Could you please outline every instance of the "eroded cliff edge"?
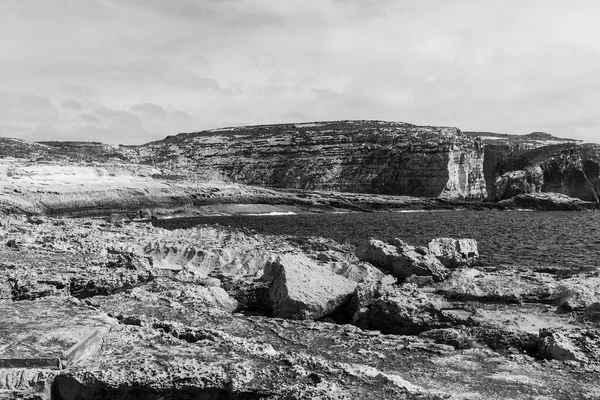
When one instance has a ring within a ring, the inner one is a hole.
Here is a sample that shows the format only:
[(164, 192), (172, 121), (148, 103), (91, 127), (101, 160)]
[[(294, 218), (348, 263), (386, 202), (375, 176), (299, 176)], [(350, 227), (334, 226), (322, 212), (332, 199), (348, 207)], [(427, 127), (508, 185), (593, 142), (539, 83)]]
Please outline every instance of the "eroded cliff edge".
[(481, 200), (487, 196), (483, 174), (483, 147), (479, 139), (466, 137), (457, 128), (421, 126), (398, 122), (368, 121), (336, 121), (315, 123), (268, 125), (222, 129), (182, 134), (136, 147), (122, 147), (121, 151), (127, 159), (143, 164), (166, 166), (175, 170), (186, 171), (206, 180), (219, 179), (266, 187), (446, 198), (456, 200)]
[(30, 142), (14, 139), (0, 138), (0, 209), (6, 213), (16, 213), (81, 216), (104, 216), (121, 213), (130, 218), (170, 215), (207, 215), (237, 213), (240, 205), (259, 205), (260, 211), (245, 210), (245, 212), (280, 212), (348, 210), (362, 211), (398, 208), (439, 208), (456, 207), (456, 202), (473, 207), (549, 208), (537, 200), (507, 204), (498, 202), (547, 192), (564, 194), (582, 200), (548, 199), (551, 209), (597, 208), (600, 185), (599, 145), (582, 145), (571, 139), (561, 139), (542, 133), (519, 136), (477, 132), (461, 132), (458, 128), (421, 126), (398, 122), (366, 121), (337, 121), (331, 122), (240, 127), (181, 134), (139, 146), (112, 146), (94, 142)]

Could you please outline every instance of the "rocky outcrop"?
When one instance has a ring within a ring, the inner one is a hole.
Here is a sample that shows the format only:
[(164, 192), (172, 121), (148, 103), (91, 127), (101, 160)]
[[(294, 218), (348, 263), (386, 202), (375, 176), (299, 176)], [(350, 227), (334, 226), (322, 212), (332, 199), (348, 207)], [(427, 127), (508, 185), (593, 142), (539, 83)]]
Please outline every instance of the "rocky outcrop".
[(421, 332), (446, 326), (450, 326), (449, 322), (444, 322), (441, 310), (446, 306), (444, 300), (438, 296), (419, 292), (414, 285), (409, 284), (391, 290), (375, 300), (366, 308), (361, 308), (353, 321), (360, 326), (379, 330), (386, 333), (403, 334), (417, 334)]
[(600, 204), (593, 202), (585, 201), (565, 195), (557, 193), (530, 193), (526, 194), (520, 194), (505, 200), (500, 201), (498, 205), (506, 208), (529, 209), (545, 211), (574, 211), (590, 209), (597, 209)]
[(375, 266), (388, 272), (397, 278), (404, 279), (413, 275), (422, 276), (431, 276), (435, 281), (442, 281), (449, 272), (440, 261), (424, 247), (415, 247), (410, 245), (397, 238), (388, 243), (375, 239), (371, 239), (359, 245), (356, 250), (356, 255), (360, 260), (369, 262)]
[(495, 200), (507, 199), (520, 194), (528, 194), (546, 192), (558, 193), (590, 202), (598, 202), (598, 181), (600, 177), (600, 159), (598, 155), (598, 145), (588, 144), (581, 145), (563, 144), (522, 151), (515, 152), (504, 158), (498, 167), (498, 174), (494, 184)]
[(463, 132), (467, 136), (480, 139), (484, 145), (484, 158), (483, 169), (488, 197), (487, 199), (494, 202), (498, 197), (496, 181), (499, 176), (505, 173), (513, 171), (519, 171), (529, 164), (528, 162), (520, 166), (506, 166), (506, 160), (513, 158), (514, 155), (530, 150), (552, 146), (564, 146), (569, 147), (580, 143), (580, 141), (564, 138), (559, 138), (543, 132), (535, 132), (525, 135), (502, 134), (487, 132)]
[(177, 170), (184, 170), (203, 179), (218, 179), (270, 187), (418, 196), (473, 200), (483, 199), (486, 195), (483, 177), (483, 148), (479, 140), (466, 137), (456, 128), (423, 126), (400, 123), (376, 121), (339, 121), (302, 124), (271, 125), (231, 128), (181, 134), (141, 146), (120, 149), (127, 158), (136, 162), (167, 167)]
[[(597, 382), (583, 373), (600, 372), (594, 357), (597, 340), (591, 328), (580, 332), (576, 329), (594, 323), (581, 308), (567, 313), (554, 313), (564, 283), (590, 282), (596, 270), (557, 276), (514, 267), (501, 271), (491, 269), (478, 275), (456, 268), (447, 282), (435, 283), (431, 276), (420, 286), (398, 282), (396, 278), (356, 259), (353, 246), (324, 239), (261, 235), (244, 230), (210, 226), (168, 231), (144, 223), (113, 223), (97, 220), (12, 217), (0, 220), (0, 287), (9, 297), (0, 301), (0, 398), (76, 399), (81, 398), (249, 398), (298, 399), (374, 398), (439, 399), (465, 392), (476, 398), (512, 399), (530, 396), (533, 389), (542, 397), (561, 397), (564, 387), (576, 398), (598, 398)], [(541, 363), (530, 355), (538, 354), (538, 329), (563, 325), (564, 335), (586, 358), (571, 364)], [(272, 307), (287, 311), (274, 318)]]
[(538, 354), (540, 358), (564, 361), (592, 362), (596, 363), (600, 362), (600, 331), (592, 329), (579, 329), (567, 331), (561, 328), (550, 328), (540, 330), (538, 340), (539, 352)]
[(449, 268), (456, 268), (456, 267), (469, 265), (475, 263), (479, 257), (479, 254), (476, 240), (472, 239), (437, 238), (436, 238), (428, 243), (428, 250), (441, 261), (443, 265)]
[(326, 316), (347, 305), (358, 283), (332, 272), (323, 265), (319, 266), (316, 262), (301, 254), (287, 254), (279, 257), (266, 268), (265, 275), (271, 279), (269, 293), (270, 305), (274, 316), (293, 319), (316, 319)]

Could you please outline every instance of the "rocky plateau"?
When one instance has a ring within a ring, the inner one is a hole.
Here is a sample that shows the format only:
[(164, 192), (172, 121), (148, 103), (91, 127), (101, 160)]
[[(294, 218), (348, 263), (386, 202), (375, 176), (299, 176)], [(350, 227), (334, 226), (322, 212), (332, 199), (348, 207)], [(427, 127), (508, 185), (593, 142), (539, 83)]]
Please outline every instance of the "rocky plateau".
[(477, 267), (477, 244), (473, 240), (442, 238), (432, 240), (427, 247), (414, 247), (398, 239), (389, 243), (373, 239), (356, 248), (324, 239), (289, 236), (264, 236), (247, 231), (211, 226), (169, 231), (144, 223), (114, 223), (100, 220), (13, 216), (2, 219), (0, 257), (0, 305), (3, 315), (0, 344), (0, 398), (47, 399), (111, 398), (126, 399), (360, 399), (367, 398), (412, 399), (591, 399), (600, 397), (600, 331), (598, 309), (600, 302), (600, 270), (549, 272)]

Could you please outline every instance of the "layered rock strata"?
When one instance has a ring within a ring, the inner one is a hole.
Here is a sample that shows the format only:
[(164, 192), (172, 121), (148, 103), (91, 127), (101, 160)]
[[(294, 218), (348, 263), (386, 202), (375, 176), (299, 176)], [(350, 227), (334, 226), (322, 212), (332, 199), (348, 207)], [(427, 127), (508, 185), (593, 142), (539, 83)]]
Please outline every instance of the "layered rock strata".
[(306, 124), (271, 125), (231, 128), (181, 134), (141, 146), (120, 149), (127, 158), (136, 162), (163, 166), (192, 172), (203, 179), (221, 179), (253, 185), (286, 188), (435, 197), (454, 199), (478, 200), (486, 196), (483, 174), (483, 148), (480, 141), (466, 137), (457, 128), (423, 126), (379, 121), (338, 121)]

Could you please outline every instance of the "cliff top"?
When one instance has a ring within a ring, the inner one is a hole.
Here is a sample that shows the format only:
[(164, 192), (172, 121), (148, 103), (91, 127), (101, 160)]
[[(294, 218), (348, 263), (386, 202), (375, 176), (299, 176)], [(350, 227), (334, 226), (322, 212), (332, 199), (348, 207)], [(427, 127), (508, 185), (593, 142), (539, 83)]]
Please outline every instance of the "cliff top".
[(523, 135), (510, 134), (487, 132), (467, 131), (462, 132), (467, 136), (472, 137), (480, 137), (485, 144), (510, 144), (529, 143), (537, 147), (541, 146), (562, 144), (567, 143), (571, 143), (578, 144), (583, 142), (581, 140), (557, 137), (545, 132), (534, 132)]
[(403, 122), (399, 122), (372, 120), (341, 120), (339, 121), (324, 121), (305, 123), (294, 123), (228, 127), (202, 131), (182, 133), (176, 135), (168, 136), (164, 139), (148, 143), (142, 146), (154, 145), (168, 142), (172, 143), (196, 138), (219, 137), (227, 138), (239, 137), (265, 138), (280, 134), (297, 136), (308, 138), (312, 135), (327, 134), (343, 134), (349, 136), (364, 134), (380, 134), (384, 136), (397, 136), (418, 137), (422, 139), (432, 139), (460, 135), (461, 131), (457, 128), (451, 127), (429, 126), (421, 126)]

